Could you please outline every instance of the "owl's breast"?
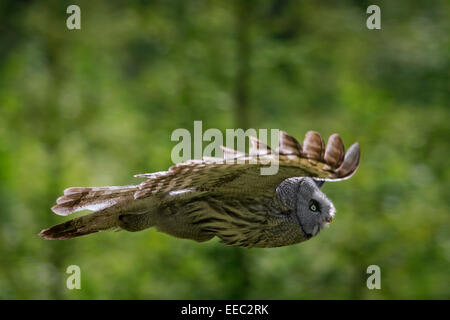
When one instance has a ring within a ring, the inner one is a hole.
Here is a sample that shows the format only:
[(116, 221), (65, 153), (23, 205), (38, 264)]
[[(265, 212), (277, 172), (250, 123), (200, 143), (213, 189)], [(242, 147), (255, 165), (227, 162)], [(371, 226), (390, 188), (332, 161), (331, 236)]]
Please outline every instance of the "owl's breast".
[(256, 198), (251, 196), (230, 194), (209, 193), (181, 201), (177, 201), (168, 204), (159, 210), (158, 216), (153, 221), (158, 230), (181, 238), (187, 238), (199, 241), (204, 241), (216, 236), (226, 244), (234, 246), (251, 247), (279, 247), (294, 244), (309, 239), (303, 231), (292, 209), (285, 206), (275, 197), (271, 195)]
[(277, 247), (289, 245), (304, 241), (310, 238), (303, 231), (292, 209), (286, 207), (276, 198), (272, 196), (254, 198), (250, 196), (232, 197), (210, 196), (207, 202), (210, 212), (210, 216), (214, 220), (207, 220), (203, 228), (212, 232), (228, 245), (248, 247)]

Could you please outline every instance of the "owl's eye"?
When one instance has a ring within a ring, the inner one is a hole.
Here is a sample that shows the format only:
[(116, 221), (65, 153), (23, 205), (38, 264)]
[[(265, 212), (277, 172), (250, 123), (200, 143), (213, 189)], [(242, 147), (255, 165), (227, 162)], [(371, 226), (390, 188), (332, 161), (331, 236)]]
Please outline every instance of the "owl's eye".
[(316, 212), (320, 211), (319, 204), (316, 200), (311, 200), (309, 204), (309, 209), (314, 212)]

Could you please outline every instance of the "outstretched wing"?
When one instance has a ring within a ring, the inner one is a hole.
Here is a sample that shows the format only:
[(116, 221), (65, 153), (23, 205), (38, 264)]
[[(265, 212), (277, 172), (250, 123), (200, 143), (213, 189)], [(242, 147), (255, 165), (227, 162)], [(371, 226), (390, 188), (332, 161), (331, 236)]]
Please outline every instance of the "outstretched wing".
[[(280, 131), (278, 149), (273, 150), (265, 144), (254, 137), (250, 137), (251, 146), (248, 154), (243, 153), (223, 147), (224, 158), (204, 158), (200, 160), (192, 160), (171, 166), (168, 171), (146, 174), (141, 174), (134, 176), (148, 179), (137, 186), (138, 190), (134, 194), (134, 198), (138, 199), (160, 194), (180, 195), (205, 191), (218, 191), (228, 194), (250, 194), (254, 196), (272, 194), (277, 186), (287, 178), (305, 176), (324, 181), (337, 181), (347, 179), (353, 175), (357, 169), (360, 157), (359, 143), (355, 143), (345, 152), (343, 141), (338, 134), (334, 134), (329, 137), (326, 147), (321, 135), (313, 131), (308, 131), (302, 144), (285, 132)], [(263, 175), (261, 169), (270, 166), (278, 166), (278, 171), (271, 175)]]

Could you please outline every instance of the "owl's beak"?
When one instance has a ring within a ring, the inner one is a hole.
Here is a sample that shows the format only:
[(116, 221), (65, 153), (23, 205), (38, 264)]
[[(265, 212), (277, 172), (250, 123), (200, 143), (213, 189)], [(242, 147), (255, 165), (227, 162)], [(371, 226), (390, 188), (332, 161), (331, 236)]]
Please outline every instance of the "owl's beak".
[(330, 223), (333, 221), (333, 216), (328, 217), (326, 220), (329, 224)]

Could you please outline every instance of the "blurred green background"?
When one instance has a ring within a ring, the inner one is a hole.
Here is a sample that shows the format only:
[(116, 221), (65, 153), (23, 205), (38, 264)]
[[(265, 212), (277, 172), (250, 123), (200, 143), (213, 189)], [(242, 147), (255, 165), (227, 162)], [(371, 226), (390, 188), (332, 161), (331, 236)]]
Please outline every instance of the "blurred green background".
[[(450, 1), (375, 1), (381, 8), (382, 30), (367, 30), (366, 25), (368, 1), (296, 1), (292, 0), (232, 1), (205, 0), (115, 1), (15, 1), (0, 2), (0, 299), (208, 299), (449, 299), (450, 244), (449, 231), (449, 140), (450, 136), (449, 61)], [(43, 228), (67, 220), (52, 213), (50, 208), (65, 187), (115, 185), (138, 183), (133, 174), (165, 170), (171, 165), (170, 154), (175, 143), (169, 138), (175, 128), (193, 129), (193, 120), (203, 120), (203, 128), (279, 128), (301, 140), (307, 130), (317, 130), (325, 137), (338, 131), (347, 146), (358, 140), (362, 151), (361, 166), (353, 178), (344, 182), (326, 184), (323, 188), (338, 210), (332, 226), (306, 243), (275, 249), (248, 249), (227, 247), (214, 240), (204, 243), (178, 239), (150, 230), (136, 233), (106, 232), (67, 241), (44, 241), (36, 235)], [(65, 269), (72, 263), (81, 267), (81, 290), (67, 290)], [(373, 263), (381, 267), (381, 290), (366, 289), (366, 268)], [(81, 30), (66, 29), (67, 5), (78, 4), (81, 8)]]

